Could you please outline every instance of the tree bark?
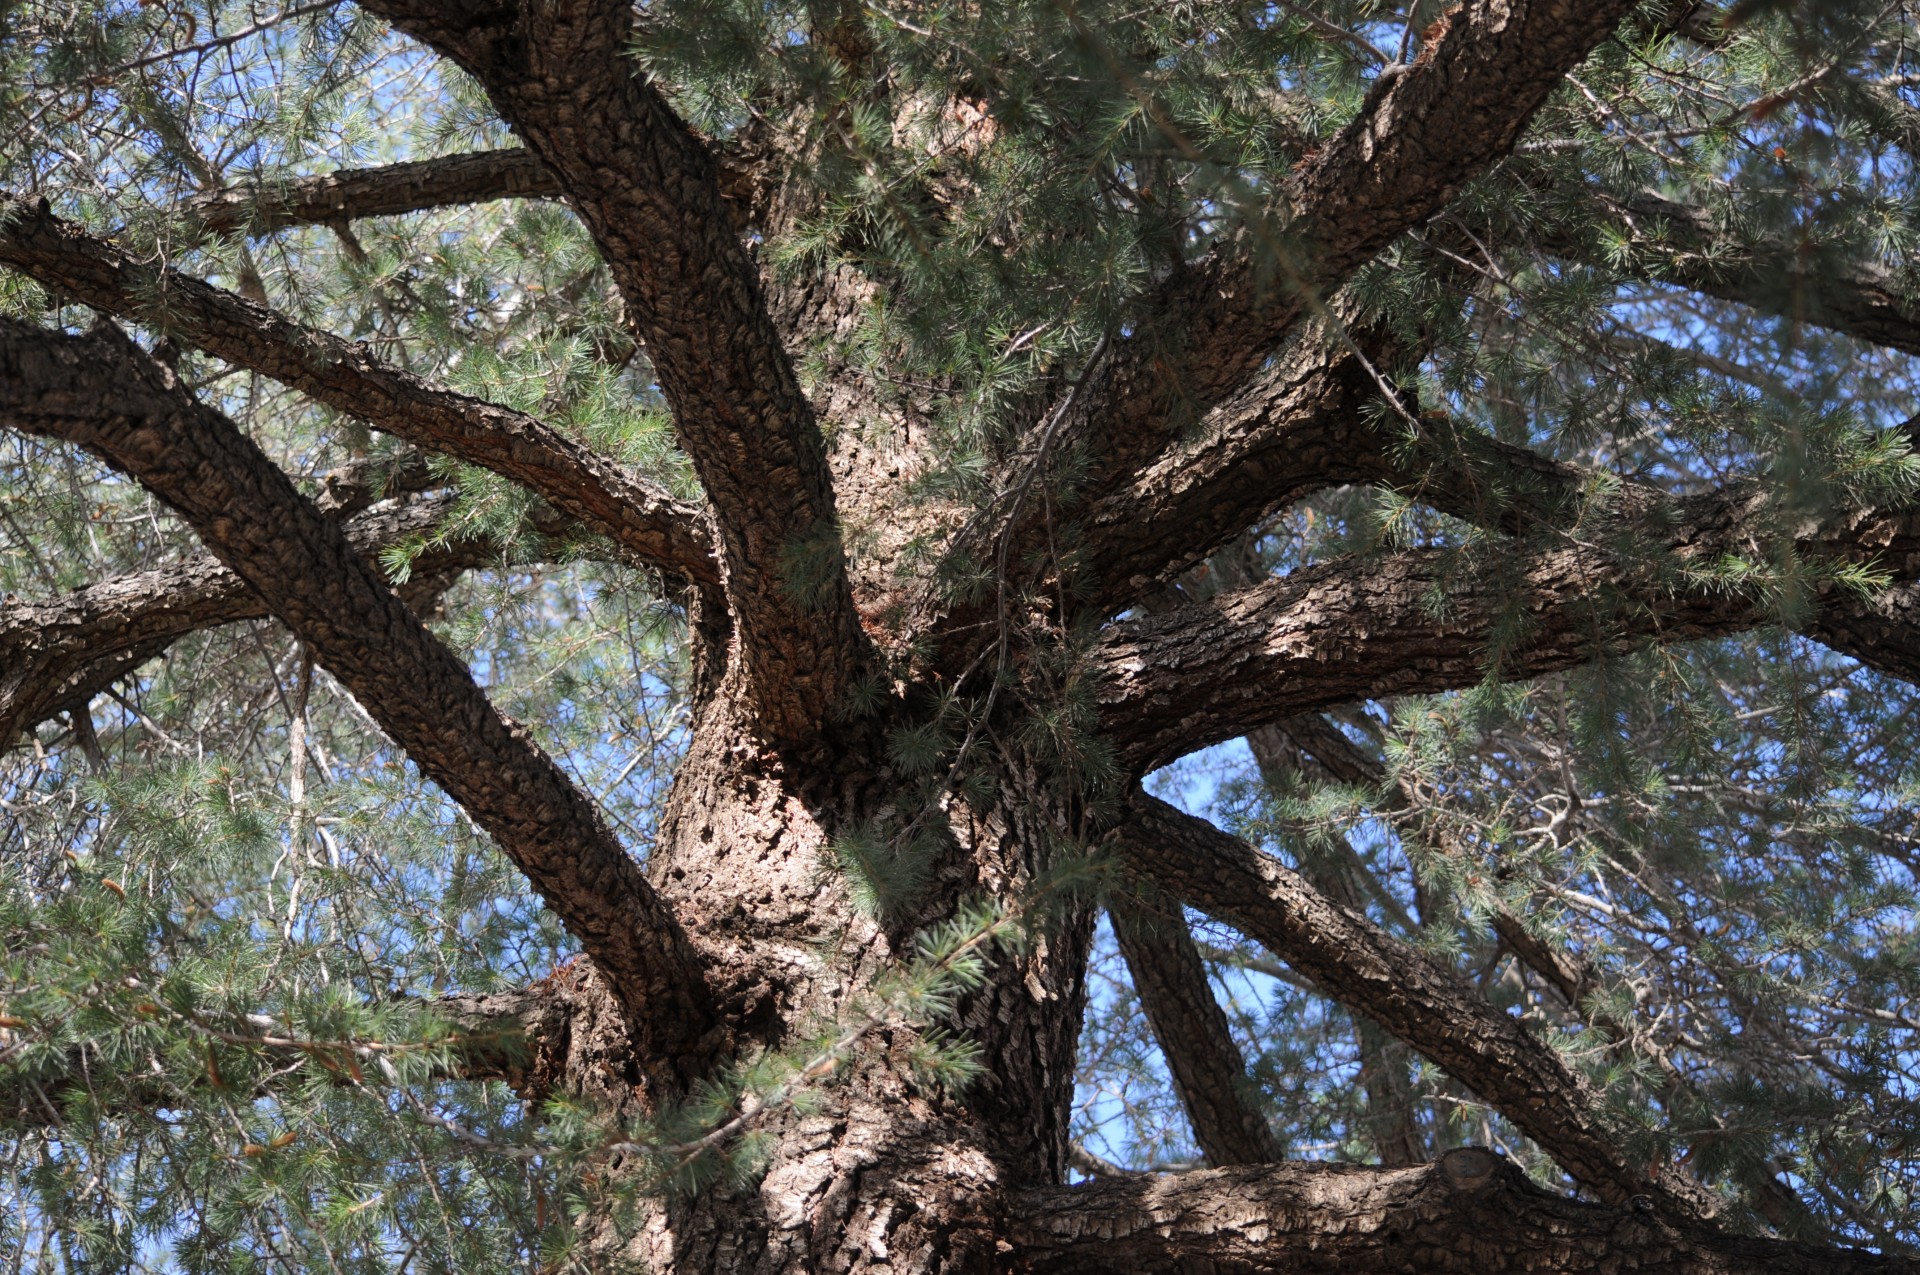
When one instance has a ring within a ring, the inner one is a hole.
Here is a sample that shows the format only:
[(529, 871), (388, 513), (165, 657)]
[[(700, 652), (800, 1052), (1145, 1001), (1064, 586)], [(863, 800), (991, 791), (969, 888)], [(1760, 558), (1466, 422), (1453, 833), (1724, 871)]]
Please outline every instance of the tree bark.
[(1604, 1206), (1556, 1197), (1530, 1184), (1519, 1170), (1483, 1148), (1461, 1148), (1426, 1166), (1385, 1170), (1307, 1163), (1196, 1172), (1168, 1177), (1133, 1177), (1031, 1191), (1019, 1199), (1011, 1228), (1018, 1254), (1012, 1269), (1042, 1275), (1117, 1272), (1338, 1273), (1345, 1275), (1460, 1272), (1464, 1275), (1659, 1271), (1663, 1275), (1887, 1275), (1916, 1270), (1913, 1262), (1863, 1252), (1733, 1238), (1694, 1226), (1672, 1226), (1634, 1205)]
[(1118, 903), (1109, 910), (1116, 938), (1199, 1144), (1212, 1166), (1277, 1162), (1285, 1154), (1253, 1093), (1243, 1056), (1231, 1036), (1226, 1016), (1217, 1003), (1203, 961), (1182, 916), (1175, 912), (1149, 912), (1132, 903)]

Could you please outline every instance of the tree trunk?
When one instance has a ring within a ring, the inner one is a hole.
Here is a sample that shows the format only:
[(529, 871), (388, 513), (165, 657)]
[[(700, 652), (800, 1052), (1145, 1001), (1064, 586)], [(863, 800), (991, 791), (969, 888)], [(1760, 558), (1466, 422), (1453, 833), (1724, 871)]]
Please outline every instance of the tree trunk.
[[(1003, 1202), (1011, 1191), (1059, 1182), (1067, 1157), (1069, 1108), (1093, 909), (1089, 900), (1055, 905), (1023, 946), (994, 954), (982, 985), (965, 994), (947, 1028), (980, 1046), (985, 1074), (951, 1096), (916, 1077), (912, 1063), (918, 1030), (908, 1022), (878, 1022), (812, 1090), (817, 1110), (768, 1109), (753, 1125), (774, 1140), (763, 1176), (746, 1188), (718, 1184), (652, 1204), (627, 1228), (609, 1214), (589, 1228), (594, 1270), (626, 1259), (652, 1272), (989, 1271), (1004, 1265)], [(894, 808), (902, 786), (872, 742), (843, 741), (830, 762), (784, 758), (753, 743), (745, 718), (745, 681), (735, 669), (701, 710), (649, 871), (710, 963), (722, 1011), (754, 1038), (735, 1042), (739, 1057), (793, 1046), (846, 1022), (856, 998), (911, 951), (910, 936), (941, 917), (932, 910), (885, 925), (857, 913), (829, 849), (848, 830), (911, 820), (916, 810)], [(983, 810), (952, 801), (930, 900), (980, 895), (1017, 907), (1073, 829), (1071, 810), (1031, 781), (1001, 772), (997, 801)]]

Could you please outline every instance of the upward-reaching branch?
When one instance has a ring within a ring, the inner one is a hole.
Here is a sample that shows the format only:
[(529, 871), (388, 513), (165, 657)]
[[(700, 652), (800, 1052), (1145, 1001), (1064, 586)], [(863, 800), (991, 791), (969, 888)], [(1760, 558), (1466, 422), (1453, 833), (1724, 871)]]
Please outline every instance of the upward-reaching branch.
[(217, 557), (256, 591), (420, 767), (492, 835), (581, 944), (627, 1008), (639, 1053), (654, 1079), (673, 1084), (696, 1076), (718, 1041), (702, 964), (677, 921), (591, 803), (519, 725), (500, 714), (475, 684), (469, 670), (412, 615), (353, 548), (343, 531), (296, 491), (287, 477), (226, 418), (194, 400), (165, 369), (111, 327), (73, 338), (10, 321), (0, 323), (0, 419), (13, 428), (72, 441), (128, 473), (182, 514)]
[(1201, 956), (1178, 908), (1153, 912), (1132, 901), (1118, 901), (1108, 910), (1118, 944), (1202, 1151), (1214, 1166), (1274, 1162), (1285, 1154), (1253, 1096), (1244, 1060), (1212, 991)]
[[(1069, 402), (1048, 446), (1022, 463), (1042, 473), (1062, 456), (1085, 454), (1092, 462), (1086, 485), (1093, 497), (1126, 480), (1162, 450), (1178, 420), (1195, 416), (1251, 379), (1283, 336), (1399, 234), (1429, 218), (1462, 185), (1506, 153), (1555, 85), (1634, 7), (1632, 0), (1478, 0), (1449, 10), (1416, 63), (1383, 72), (1357, 117), (1301, 167), (1285, 188), (1269, 226), (1255, 226), (1149, 296), (1136, 333), (1116, 343)], [(1017, 524), (988, 520), (953, 547), (956, 553), (985, 562), (985, 547), (1005, 535), (1024, 541), (1042, 518), (1028, 500), (1006, 512)], [(1024, 472), (1005, 484), (1009, 491), (1025, 491), (1034, 480)]]
[(727, 213), (712, 152), (675, 114), (629, 55), (634, 10), (625, 0), (520, 0), (473, 5), (444, 0), (370, 0), (365, 6), (457, 63), (483, 85), (495, 106), (554, 175), (608, 261), (717, 517), (727, 592), (764, 731), (777, 740), (805, 740), (826, 720), (863, 657), (865, 640), (852, 604), (823, 439), (766, 307), (756, 271)]
[(261, 373), (393, 436), (510, 478), (643, 561), (704, 586), (717, 586), (718, 573), (703, 512), (557, 430), (523, 413), (446, 389), (375, 359), (362, 345), (296, 324), (266, 308), (168, 268), (148, 264), (39, 207), (0, 200), (0, 264), (19, 271), (62, 297), (160, 329), (219, 358)]
[(1629, 1154), (1601, 1114), (1589, 1086), (1548, 1048), (1452, 974), (1359, 916), (1336, 906), (1279, 861), (1164, 802), (1136, 792), (1111, 842), (1131, 867), (1175, 896), (1261, 941), (1327, 995), (1372, 1020), (1444, 1068), (1521, 1128), (1581, 1183), (1615, 1205), (1647, 1196), (1669, 1217), (1693, 1217), (1705, 1210), (1698, 1188), (1678, 1172), (1649, 1172), (1647, 1161)]

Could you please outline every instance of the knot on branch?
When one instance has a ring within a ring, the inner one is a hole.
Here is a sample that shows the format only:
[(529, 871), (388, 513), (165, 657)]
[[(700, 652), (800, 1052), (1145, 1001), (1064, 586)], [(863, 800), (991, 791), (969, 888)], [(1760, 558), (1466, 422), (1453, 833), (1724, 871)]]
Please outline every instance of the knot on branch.
[(1472, 1192), (1480, 1190), (1496, 1181), (1502, 1160), (1498, 1154), (1486, 1148), (1470, 1146), (1448, 1150), (1437, 1163), (1438, 1171), (1452, 1190), (1460, 1192)]

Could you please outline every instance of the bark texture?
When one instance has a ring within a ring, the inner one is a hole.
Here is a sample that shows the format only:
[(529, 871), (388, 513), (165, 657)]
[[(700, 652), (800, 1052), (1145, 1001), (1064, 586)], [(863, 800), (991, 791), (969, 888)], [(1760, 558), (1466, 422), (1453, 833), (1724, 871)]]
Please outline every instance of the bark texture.
[(0, 207), (0, 263), (36, 280), (55, 295), (157, 328), (214, 356), (263, 374), (397, 438), (500, 474), (545, 498), (558, 510), (612, 540), (640, 560), (703, 585), (718, 585), (705, 513), (531, 416), (446, 389), (375, 359), (364, 345), (297, 325), (265, 307), (164, 267), (145, 263), (37, 207), (10, 200)]
[(726, 589), (760, 714), (757, 729), (777, 742), (805, 741), (816, 736), (863, 659), (866, 643), (852, 605), (824, 441), (766, 305), (758, 277), (727, 211), (713, 156), (627, 57), (634, 12), (615, 0), (469, 6), (378, 0), (366, 7), (462, 66), (486, 89), (495, 106), (551, 171), (606, 257), (717, 518)]
[(1055, 1275), (1102, 1272), (1340, 1272), (1344, 1275), (1529, 1273), (1660, 1272), (1664, 1275), (1862, 1275), (1911, 1271), (1913, 1263), (1867, 1253), (1731, 1238), (1701, 1228), (1668, 1226), (1645, 1209), (1581, 1203), (1542, 1192), (1511, 1165), (1483, 1148), (1461, 1148), (1424, 1167), (1382, 1169), (1302, 1163), (1098, 1181), (1083, 1186), (1033, 1191), (1021, 1198), (1012, 1229), (1021, 1253), (1014, 1270)]
[(1264, 1164), (1283, 1159), (1284, 1151), (1249, 1088), (1246, 1065), (1213, 992), (1202, 957), (1182, 916), (1145, 912), (1136, 906), (1118, 905), (1109, 910), (1114, 930), (1140, 1000), (1164, 1054), (1201, 1149), (1212, 1165)]
[[(529, 988), (447, 1006), (479, 1029), (462, 1074), (588, 1094), (619, 1112), (657, 1108), (723, 1067), (839, 1029), (961, 899), (1044, 913), (936, 1025), (879, 1013), (821, 1076), (818, 1110), (739, 1110), (774, 1149), (756, 1185), (652, 1202), (635, 1234), (589, 1218), (590, 1264), (636, 1261), (653, 1271), (971, 1275), (1017, 1271), (1898, 1271), (1899, 1261), (1720, 1234), (1702, 1188), (1608, 1122), (1578, 1074), (1458, 976), (1370, 922), (1364, 880), (1333, 861), (1303, 873), (1140, 793), (1091, 795), (1024, 746), (1008, 695), (981, 709), (983, 743), (932, 797), (893, 745), (928, 700), (969, 693), (989, 675), (1040, 683), (1066, 651), (1008, 642), (1007, 592), (958, 604), (906, 555), (920, 537), (948, 562), (1053, 572), (1050, 518), (1072, 518), (1085, 578), (1032, 605), (1035, 633), (1087, 632), (1096, 726), (1129, 778), (1213, 742), (1248, 734), (1268, 771), (1314, 763), (1356, 783), (1382, 778), (1314, 713), (1358, 700), (1544, 673), (1644, 644), (1740, 632), (1775, 620), (1758, 591), (1710, 584), (1713, 564), (1783, 555), (1830, 565), (1878, 561), (1896, 586), (1871, 598), (1820, 585), (1800, 630), (1898, 677), (1920, 678), (1920, 525), (1906, 509), (1775, 510), (1744, 485), (1678, 500), (1634, 482), (1593, 500), (1594, 475), (1425, 416), (1379, 420), (1383, 370), (1421, 356), (1340, 292), (1356, 271), (1505, 155), (1562, 78), (1635, 7), (1629, 0), (1474, 0), (1439, 13), (1416, 61), (1381, 73), (1358, 115), (1272, 189), (1273, 202), (1204, 260), (1169, 269), (1141, 299), (1142, 319), (1041, 390), (979, 517), (907, 494), (936, 458), (916, 428), (944, 387), (897, 393), (837, 354), (807, 394), (793, 358), (852, 328), (883, 288), (851, 267), (771, 282), (741, 231), (755, 216), (794, 217), (774, 163), (721, 153), (692, 131), (628, 54), (637, 13), (621, 0), (367, 0), (366, 7), (471, 73), (525, 146), (211, 194), (178, 210), (207, 233), (241, 235), (502, 198), (564, 198), (603, 252), (707, 497), (690, 505), (529, 415), (455, 393), (17, 201), (0, 217), (0, 261), (66, 300), (145, 324), (430, 451), (487, 468), (545, 498), (554, 536), (603, 535), (623, 554), (685, 581), (697, 667), (685, 755), (644, 872), (587, 799), (390, 589), (368, 555), (429, 525), (444, 501), (416, 484), (388, 504), (350, 483), (311, 502), (238, 430), (113, 328), (80, 337), (0, 323), (0, 421), (88, 448), (175, 507), (213, 555), (0, 610), (0, 735), (66, 710), (186, 632), (266, 616), (295, 632), (413, 761), (500, 843), (588, 954)], [(1181, 912), (1141, 913), (1169, 898), (1237, 926), (1354, 1014), (1375, 1108), (1404, 1114), (1405, 1049), (1429, 1057), (1537, 1141), (1600, 1203), (1551, 1196), (1475, 1148), (1418, 1166), (1419, 1134), (1405, 1119), (1375, 1122), (1379, 1168), (1282, 1163)], [(1236, 1168), (1063, 1187), (1093, 900), (1046, 885), (1078, 849), (1106, 844), (1146, 886), (1114, 910), (1115, 930), (1208, 1158)], [(1168, 608), (1163, 582), (1291, 502), (1357, 482), (1384, 485), (1512, 539), (1493, 554), (1414, 550), (1322, 563)], [(1709, 272), (1684, 249), (1661, 279), (1907, 349), (1904, 312), (1871, 272), (1780, 290), (1772, 257)], [(923, 889), (889, 909), (863, 909), (834, 865), (848, 836), (895, 837), (909, 822), (932, 842)], [(987, 1075), (961, 1094), (928, 1085), (912, 1066), (922, 1033), (937, 1025), (978, 1044)], [(1509, 944), (1579, 1009), (1594, 976), (1496, 917)], [(58, 1120), (37, 1095), (0, 1094), (0, 1117)], [(459, 570), (488, 546), (450, 547), (432, 567)], [(1666, 219), (1702, 244), (1714, 228), (1691, 213)], [(900, 660), (873, 679), (882, 632)], [(1574, 240), (1535, 246), (1578, 260)], [(852, 75), (863, 51), (833, 44)]]

